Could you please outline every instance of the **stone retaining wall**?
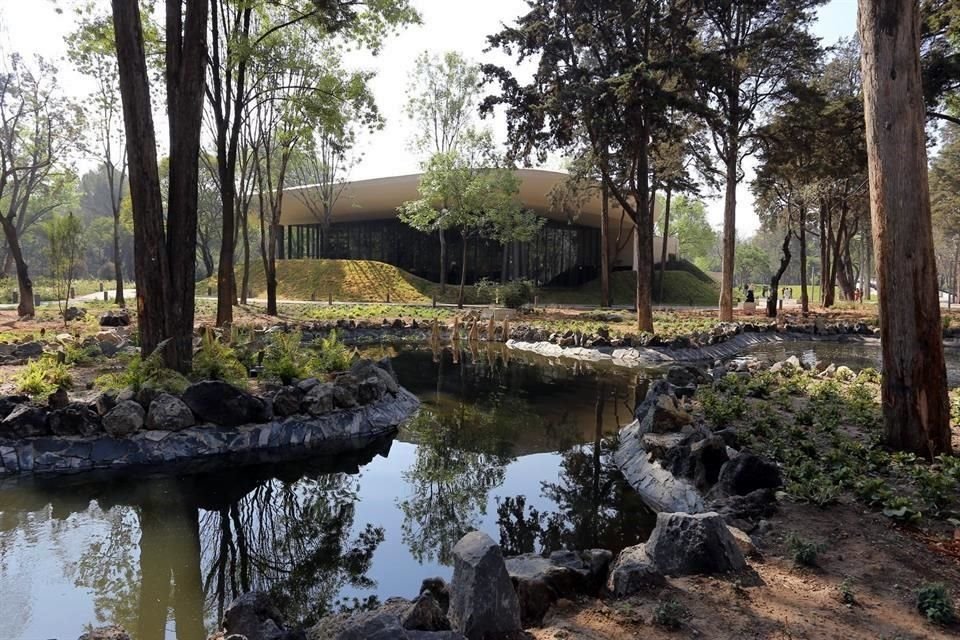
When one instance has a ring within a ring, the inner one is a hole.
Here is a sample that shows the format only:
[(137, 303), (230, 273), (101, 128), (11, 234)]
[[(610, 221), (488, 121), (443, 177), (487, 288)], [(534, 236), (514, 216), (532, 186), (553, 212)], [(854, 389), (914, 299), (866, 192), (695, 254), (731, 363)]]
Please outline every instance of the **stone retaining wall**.
[(124, 438), (104, 436), (94, 438), (49, 436), (16, 440), (0, 440), (0, 477), (21, 474), (48, 474), (71, 473), (99, 469), (115, 470), (134, 467), (173, 464), (283, 449), (293, 454), (299, 451), (322, 448), (324, 455), (362, 449), (381, 437), (396, 432), (399, 425), (413, 415), (419, 406), (418, 398), (405, 389), (399, 388), (396, 394), (386, 394), (377, 401), (357, 408), (338, 410), (319, 416), (295, 415), (262, 423), (228, 427), (204, 424), (177, 431), (153, 430), (141, 431)]

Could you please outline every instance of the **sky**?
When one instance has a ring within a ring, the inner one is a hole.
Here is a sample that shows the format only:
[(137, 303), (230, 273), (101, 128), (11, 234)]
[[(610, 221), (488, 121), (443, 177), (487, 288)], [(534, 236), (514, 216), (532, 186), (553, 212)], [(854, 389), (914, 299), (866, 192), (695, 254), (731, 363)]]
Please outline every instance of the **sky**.
[[(416, 55), (425, 50), (436, 53), (456, 50), (472, 61), (492, 62), (511, 67), (511, 60), (485, 51), (486, 37), (520, 16), (528, 5), (522, 0), (411, 0), (422, 16), (422, 25), (407, 28), (388, 39), (379, 56), (352, 55), (349, 62), (357, 67), (377, 72), (372, 87), (380, 110), (386, 121), (385, 127), (364, 139), (361, 146), (362, 159), (348, 177), (355, 180), (418, 172), (421, 159), (410, 150), (411, 123), (404, 113), (406, 88)], [(38, 54), (58, 62), (62, 72), (61, 82), (67, 92), (80, 97), (90, 89), (85, 79), (68, 68), (64, 38), (72, 28), (70, 12), (56, 13), (57, 6), (69, 6), (69, 0), (0, 0), (0, 46), (5, 51), (16, 51), (28, 56)], [(839, 38), (852, 36), (856, 27), (856, 0), (831, 0), (820, 9), (814, 32), (825, 45), (834, 44)], [(747, 175), (737, 192), (738, 236), (749, 238), (759, 227), (749, 190), (752, 163), (748, 160), (745, 166)], [(721, 197), (707, 198), (709, 222), (719, 228), (722, 223), (723, 203)], [(501, 140), (506, 126), (501, 117), (489, 122), (495, 133)], [(560, 159), (552, 159), (545, 168), (560, 169)], [(106, 8), (110, 2), (99, 0)]]

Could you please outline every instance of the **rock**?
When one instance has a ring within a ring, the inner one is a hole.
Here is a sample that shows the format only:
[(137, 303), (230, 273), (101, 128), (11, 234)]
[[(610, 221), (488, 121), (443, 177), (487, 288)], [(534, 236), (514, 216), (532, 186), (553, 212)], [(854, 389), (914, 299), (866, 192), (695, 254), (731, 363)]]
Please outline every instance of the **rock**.
[(667, 381), (678, 387), (696, 386), (696, 385), (709, 383), (710, 379), (705, 372), (691, 365), (671, 365), (668, 370), (666, 377)]
[(357, 388), (357, 399), (360, 404), (368, 404), (379, 400), (387, 392), (386, 387), (381, 377), (374, 374), (361, 381)]
[(323, 383), (315, 386), (308, 391), (301, 402), (301, 407), (309, 414), (315, 416), (323, 415), (332, 411), (334, 407), (334, 385), (330, 383)]
[(521, 627), (519, 602), (506, 568), (500, 548), (490, 537), (480, 531), (472, 531), (459, 540), (453, 549), (454, 567), (450, 589), (451, 599), (448, 615), (453, 628), (461, 632), (470, 640), (480, 640), (519, 631)]
[(734, 458), (723, 464), (718, 476), (716, 485), (710, 492), (710, 498), (716, 498), (726, 495), (746, 495), (758, 489), (775, 489), (782, 486), (782, 479), (779, 467), (774, 462), (764, 459), (744, 450)]
[(595, 595), (604, 582), (612, 554), (604, 550), (593, 550), (582, 554), (572, 551), (555, 551), (547, 558), (532, 553), (506, 558), (505, 563), (518, 597), (521, 613), (521, 621), (524, 627), (540, 625), (550, 606), (560, 598), (574, 599), (578, 594)]
[(30, 400), (29, 396), (23, 395), (10, 395), (8, 396), (0, 396), (0, 419), (6, 418), (18, 405), (29, 402)]
[(728, 525), (728, 529), (735, 543), (743, 554), (750, 557), (759, 557), (760, 555), (750, 536), (744, 531), (736, 527)]
[(13, 355), (18, 358), (33, 358), (38, 357), (43, 354), (43, 347), (42, 343), (35, 341), (28, 341), (20, 344), (16, 346), (13, 352)]
[(155, 398), (165, 392), (149, 384), (141, 387), (139, 390), (135, 392), (133, 399), (138, 403), (146, 410), (148, 409)]
[(155, 397), (149, 405), (146, 421), (147, 428), (170, 431), (179, 431), (195, 424), (195, 418), (189, 407), (181, 400), (175, 396), (165, 393), (161, 393)]
[(358, 405), (357, 393), (358, 384), (355, 378), (349, 375), (344, 375), (337, 378), (332, 389), (334, 405), (338, 408), (350, 409)]
[(118, 395), (116, 391), (108, 390), (102, 393), (96, 398), (95, 403), (97, 413), (101, 416), (106, 415), (116, 404), (118, 400)]
[(678, 513), (658, 513), (656, 526), (645, 546), (645, 550), (658, 572), (669, 575), (706, 574), (740, 570), (746, 566), (743, 555), (726, 526), (725, 522), (716, 512), (698, 514)]
[(433, 578), (427, 578), (422, 581), (420, 589), (421, 594), (426, 592), (431, 594), (441, 608), (445, 615), (449, 609), (450, 595), (449, 588), (444, 579), (439, 577)]
[(272, 398), (273, 410), (274, 414), (281, 417), (285, 417), (299, 413), (301, 403), (304, 397), (304, 393), (300, 388), (293, 386), (284, 386), (273, 394)]
[(69, 396), (66, 390), (61, 387), (49, 395), (47, 404), (50, 409), (53, 410), (65, 408), (70, 402)]
[(182, 400), (200, 420), (222, 426), (237, 426), (246, 424), (263, 422), (266, 418), (265, 406), (260, 400), (249, 393), (222, 381), (209, 380), (192, 383), (182, 395)]
[(126, 437), (142, 428), (145, 418), (145, 411), (139, 403), (131, 400), (125, 400), (120, 402), (103, 417), (104, 430), (111, 436), (119, 438)]
[(299, 381), (296, 386), (299, 390), (305, 393), (309, 392), (313, 388), (320, 384), (319, 379), (312, 377)]
[(91, 629), (87, 631), (78, 638), (78, 640), (130, 640), (130, 637), (124, 628), (118, 625), (111, 625)]
[(657, 570), (647, 552), (644, 544), (624, 548), (617, 557), (610, 569), (607, 584), (608, 591), (616, 597), (625, 597), (649, 588), (659, 586), (665, 583), (665, 579)]
[(666, 395), (672, 398), (675, 398), (673, 385), (664, 379), (652, 381), (643, 400), (635, 409), (634, 416), (638, 421), (642, 421), (645, 416), (649, 413), (650, 409), (656, 405), (660, 396)]
[(121, 309), (116, 311), (112, 310), (107, 312), (100, 317), (99, 322), (100, 326), (111, 327), (129, 326), (131, 321), (129, 313), (126, 309)]
[(285, 636), (281, 614), (271, 601), (268, 595), (261, 591), (252, 591), (244, 594), (233, 600), (224, 611), (223, 622), (223, 627), (227, 634), (235, 634), (244, 636), (248, 640), (281, 640)]
[(98, 415), (85, 404), (77, 402), (69, 403), (64, 407), (50, 412), (47, 417), (49, 429), (55, 436), (72, 436), (91, 437), (100, 433), (102, 429)]
[(68, 307), (64, 313), (64, 320), (69, 321), (76, 320), (85, 318), (86, 314), (86, 310), (75, 307)]
[(446, 615), (437, 601), (429, 591), (425, 591), (418, 596), (404, 614), (401, 615), (400, 621), (403, 628), (409, 630), (434, 631), (442, 631), (452, 629)]
[(710, 509), (720, 514), (727, 523), (740, 522), (751, 522), (772, 516), (776, 510), (776, 495), (773, 489), (758, 489), (743, 496), (731, 495), (713, 499), (710, 505)]
[(0, 423), (0, 437), (17, 439), (44, 436), (49, 433), (46, 418), (46, 413), (42, 410), (28, 404), (19, 404)]
[(834, 378), (842, 382), (846, 382), (854, 380), (856, 376), (852, 369), (846, 366), (838, 366), (833, 375)]
[(686, 411), (677, 406), (675, 396), (663, 394), (657, 397), (656, 400), (641, 419), (640, 429), (642, 433), (667, 433), (676, 431), (685, 425), (691, 423), (691, 417)]
[(674, 475), (690, 479), (699, 490), (705, 491), (716, 483), (724, 465), (728, 461), (727, 446), (722, 437), (711, 436), (697, 441), (690, 445), (677, 446), (668, 451), (661, 464)]

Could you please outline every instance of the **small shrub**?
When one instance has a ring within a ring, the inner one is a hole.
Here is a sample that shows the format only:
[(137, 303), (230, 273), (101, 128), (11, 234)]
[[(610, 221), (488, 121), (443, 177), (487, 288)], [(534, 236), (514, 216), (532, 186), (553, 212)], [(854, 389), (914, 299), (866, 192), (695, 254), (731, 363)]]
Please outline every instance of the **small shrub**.
[(512, 309), (518, 309), (533, 302), (535, 289), (533, 283), (527, 280), (518, 280), (507, 283), (500, 288), (503, 305)]
[(317, 350), (313, 364), (317, 372), (327, 373), (345, 370), (349, 368), (353, 357), (352, 350), (340, 341), (336, 331), (332, 330), (327, 336), (316, 340), (314, 344)]
[(264, 351), (263, 366), (263, 373), (266, 378), (280, 381), (284, 384), (290, 384), (293, 380), (305, 378), (310, 370), (310, 354), (301, 345), (301, 332), (276, 332), (271, 335), (270, 343)]
[(194, 378), (202, 380), (221, 380), (236, 386), (245, 386), (247, 379), (247, 370), (237, 357), (233, 349), (217, 339), (213, 332), (206, 332), (202, 339), (200, 348), (194, 355), (193, 360), (192, 371)]
[(14, 379), (18, 392), (33, 396), (41, 396), (50, 394), (60, 388), (67, 389), (72, 387), (72, 378), (70, 365), (58, 362), (53, 357), (45, 356), (35, 360), (29, 361), (21, 371), (17, 373)]
[(951, 623), (956, 619), (953, 601), (947, 588), (943, 583), (924, 583), (917, 591), (917, 609), (931, 622), (941, 625), (946, 625)]
[(675, 600), (671, 600), (664, 602), (659, 602), (654, 611), (653, 618), (654, 623), (667, 629), (675, 630), (680, 629), (684, 621), (690, 617), (688, 609), (681, 603)]
[(821, 552), (825, 550), (826, 546), (822, 543), (818, 543), (811, 541), (805, 539), (795, 532), (791, 532), (786, 539), (787, 549), (795, 563), (799, 565), (811, 567), (816, 566), (818, 557)]
[(98, 352), (98, 348), (94, 346), (85, 347), (75, 342), (67, 342), (63, 347), (65, 362), (70, 365), (83, 366), (89, 365), (96, 359)]
[(895, 520), (909, 522), (915, 522), (920, 520), (922, 516), (922, 512), (917, 508), (912, 499), (906, 496), (890, 496), (883, 504), (883, 514), (888, 517)]
[(126, 360), (124, 368), (120, 372), (106, 374), (97, 378), (95, 382), (96, 386), (104, 390), (112, 390), (119, 391), (129, 388), (136, 392), (146, 387), (153, 388), (180, 395), (190, 383), (182, 374), (164, 366), (159, 349), (145, 359), (141, 358), (139, 354), (130, 357)]
[(708, 389), (701, 391), (701, 402), (706, 418), (717, 427), (724, 427), (734, 420), (743, 417), (747, 408), (744, 399), (736, 395), (726, 395), (720, 394)]
[(849, 578), (845, 578), (838, 587), (838, 592), (842, 603), (849, 605), (855, 604), (856, 600), (851, 580)]

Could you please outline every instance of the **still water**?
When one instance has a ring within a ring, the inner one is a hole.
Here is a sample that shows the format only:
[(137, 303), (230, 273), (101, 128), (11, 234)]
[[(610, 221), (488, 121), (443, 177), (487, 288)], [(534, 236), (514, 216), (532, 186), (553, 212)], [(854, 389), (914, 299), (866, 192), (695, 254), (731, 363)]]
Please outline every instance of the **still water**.
[(253, 589), (270, 590), (290, 620), (308, 623), (327, 613), (396, 595), (414, 596), (423, 577), (449, 577), (451, 548), (463, 533), (479, 528), (499, 540), (506, 553), (562, 548), (621, 548), (647, 539), (653, 519), (609, 462), (609, 437), (630, 420), (636, 397), (644, 395), (646, 374), (548, 361), (494, 349), (460, 353), (388, 348), (399, 378), (424, 404), (419, 414), (391, 441), (356, 456), (241, 467), (174, 477), (141, 474), (103, 479), (82, 476), (0, 487), (0, 616), (3, 640), (76, 639), (87, 625), (121, 624), (138, 639), (203, 640), (234, 595)]

